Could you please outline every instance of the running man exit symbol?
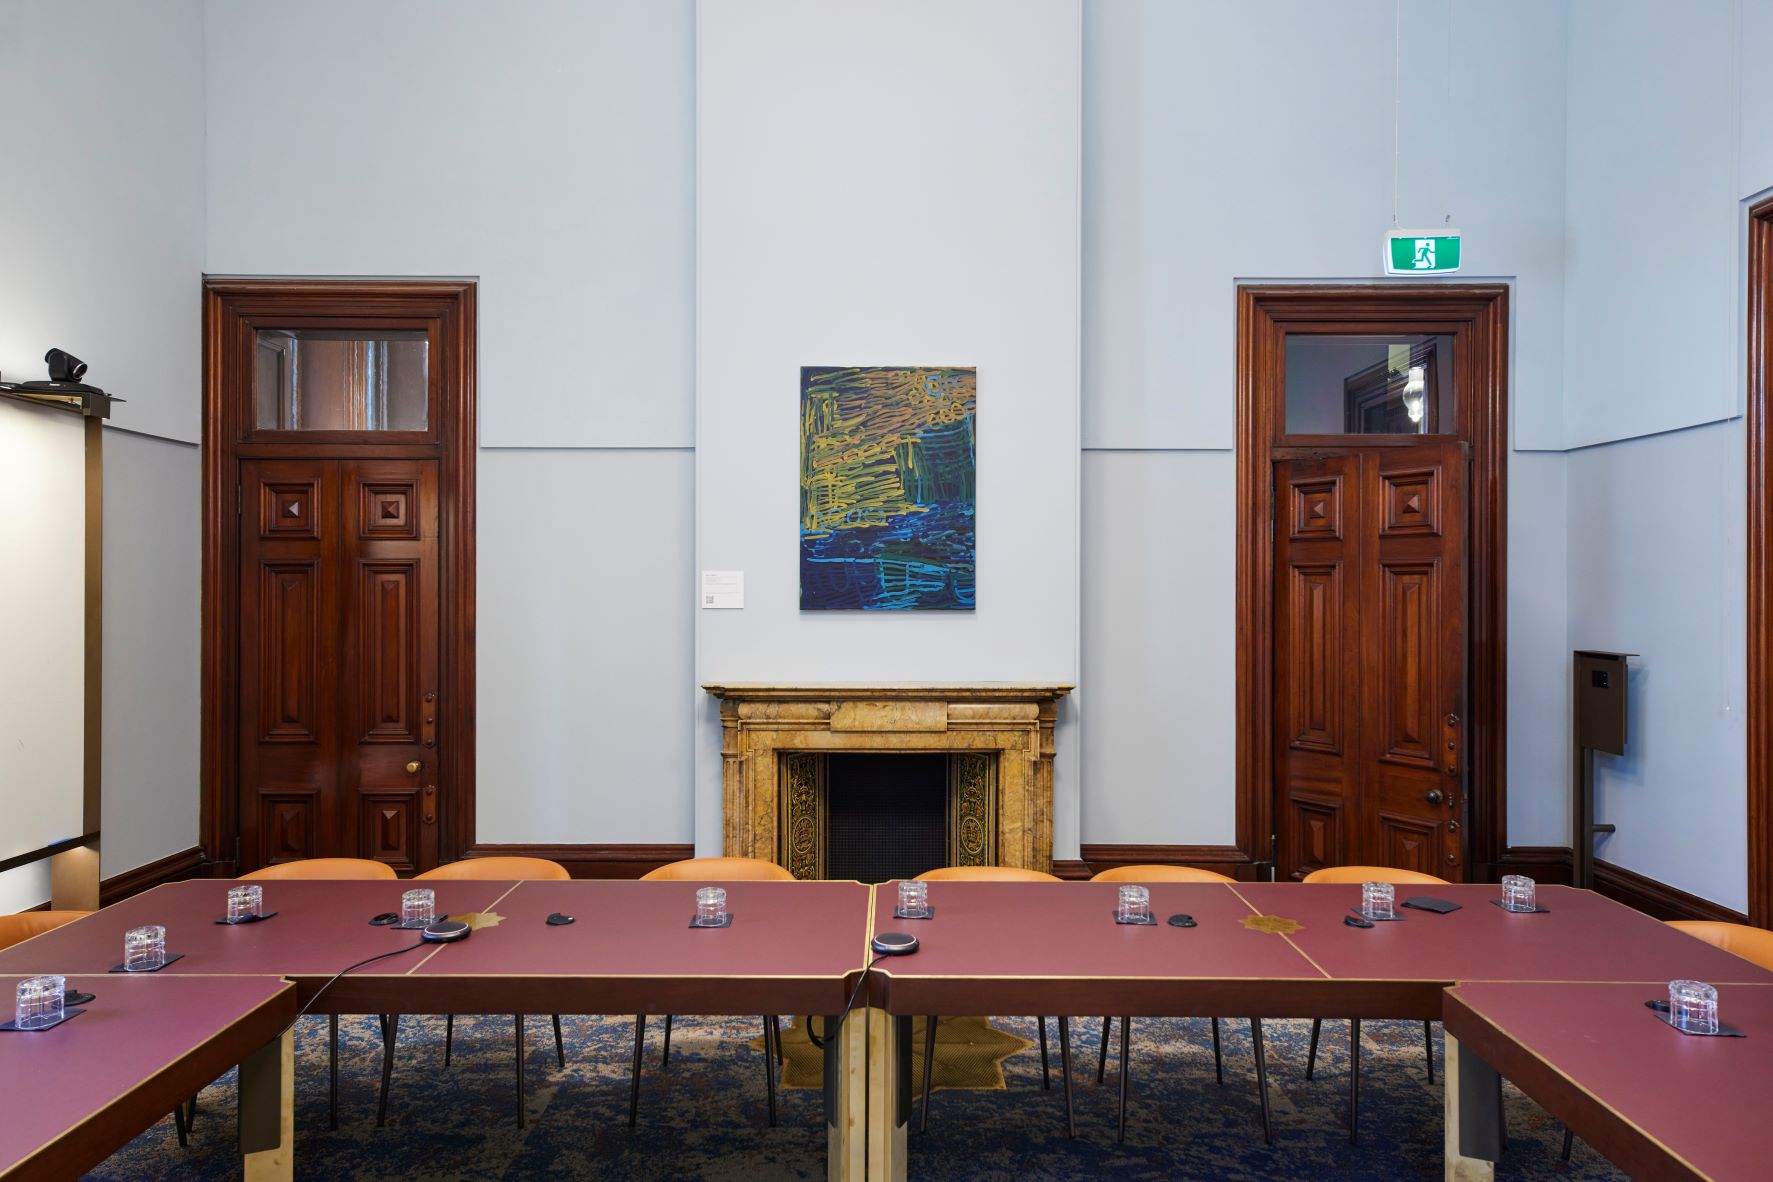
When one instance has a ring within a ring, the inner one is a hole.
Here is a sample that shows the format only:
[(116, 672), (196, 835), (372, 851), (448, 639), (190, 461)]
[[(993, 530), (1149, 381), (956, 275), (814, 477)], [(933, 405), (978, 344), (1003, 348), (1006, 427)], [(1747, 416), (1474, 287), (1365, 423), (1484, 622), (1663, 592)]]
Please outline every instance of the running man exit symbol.
[(1458, 230), (1447, 229), (1436, 231), (1392, 231), (1387, 236), (1384, 254), (1385, 273), (1390, 275), (1409, 274), (1445, 274), (1458, 271), (1460, 266), (1461, 240)]

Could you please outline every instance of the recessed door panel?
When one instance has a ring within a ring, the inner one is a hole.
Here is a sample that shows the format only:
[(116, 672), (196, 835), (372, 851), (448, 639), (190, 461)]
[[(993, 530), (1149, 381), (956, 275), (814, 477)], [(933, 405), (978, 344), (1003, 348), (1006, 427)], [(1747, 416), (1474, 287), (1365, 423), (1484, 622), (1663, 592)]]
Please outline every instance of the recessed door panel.
[(240, 718), (255, 729), (242, 733), (238, 758), (243, 865), (258, 866), (299, 857), (354, 856), (378, 859), (403, 872), (435, 865), (437, 851), (439, 606), (436, 461), (315, 459), (244, 462), (240, 503), (256, 510), (241, 515), (241, 633)]
[(1419, 444), (1311, 449), (1305, 458), (1275, 460), (1274, 502), (1286, 525), (1274, 534), (1276, 878), (1298, 878), (1324, 865), (1377, 863), (1458, 879), (1465, 875), (1459, 829), (1464, 807), (1462, 750), (1466, 651), (1465, 603), (1466, 463), (1462, 444), (1445, 440)]

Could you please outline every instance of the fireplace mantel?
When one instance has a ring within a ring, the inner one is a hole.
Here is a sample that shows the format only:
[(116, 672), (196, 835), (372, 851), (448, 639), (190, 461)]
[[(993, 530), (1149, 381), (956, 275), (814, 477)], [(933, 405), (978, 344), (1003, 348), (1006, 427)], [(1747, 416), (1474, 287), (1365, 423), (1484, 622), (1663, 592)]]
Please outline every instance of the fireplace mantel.
[(702, 686), (719, 700), (723, 732), (723, 853), (783, 862), (783, 757), (798, 752), (970, 752), (996, 755), (996, 859), (998, 864), (1052, 871), (1053, 730), (1058, 700), (1074, 687), (1047, 683), (924, 683), (836, 684), (723, 682)]

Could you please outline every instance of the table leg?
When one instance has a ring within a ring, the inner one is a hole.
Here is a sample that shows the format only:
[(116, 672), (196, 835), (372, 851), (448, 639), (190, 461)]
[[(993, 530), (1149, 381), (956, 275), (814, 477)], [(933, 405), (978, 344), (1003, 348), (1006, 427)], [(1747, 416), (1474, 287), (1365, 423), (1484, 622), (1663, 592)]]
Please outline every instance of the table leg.
[(910, 1062), (912, 1018), (896, 1017), (871, 1007), (850, 1018), (863, 1017), (867, 1028), (867, 1097), (866, 1177), (872, 1182), (905, 1182), (907, 1175), (908, 1126), (911, 1108), (911, 1081)]
[(861, 1013), (852, 1014), (838, 1029), (835, 1016), (820, 1019), (824, 1024), (825, 1103), (828, 1149), (828, 1182), (864, 1182), (866, 1175), (867, 1115), (867, 1025)]
[(1476, 1055), (1467, 1050), (1448, 1032), (1444, 1037), (1443, 1066), (1444, 1106), (1444, 1182), (1494, 1182), (1494, 1160), (1500, 1155), (1500, 1095), (1497, 1072)]
[(287, 1182), (293, 1178), (293, 1132), (294, 1032), (291, 1028), (244, 1060), (238, 1070), (238, 1144), (244, 1160), (244, 1178), (249, 1182)]

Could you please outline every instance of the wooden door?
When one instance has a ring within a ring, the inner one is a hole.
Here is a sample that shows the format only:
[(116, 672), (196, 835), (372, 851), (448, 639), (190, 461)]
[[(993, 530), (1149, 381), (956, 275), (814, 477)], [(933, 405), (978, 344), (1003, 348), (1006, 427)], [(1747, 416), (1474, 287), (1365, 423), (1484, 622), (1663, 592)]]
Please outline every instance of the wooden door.
[(429, 869), (438, 862), (437, 687), (440, 662), (437, 463), (430, 460), (300, 458), (242, 462), (240, 530), (239, 808), (243, 865), (256, 866), (316, 856), (353, 856), (381, 860), (401, 872)]
[(1297, 879), (1317, 867), (1342, 864), (1376, 864), (1463, 879), (1464, 742), (1467, 645), (1467, 449), (1457, 440), (1318, 450), (1274, 462), (1274, 764), (1278, 799), (1276, 877)]

